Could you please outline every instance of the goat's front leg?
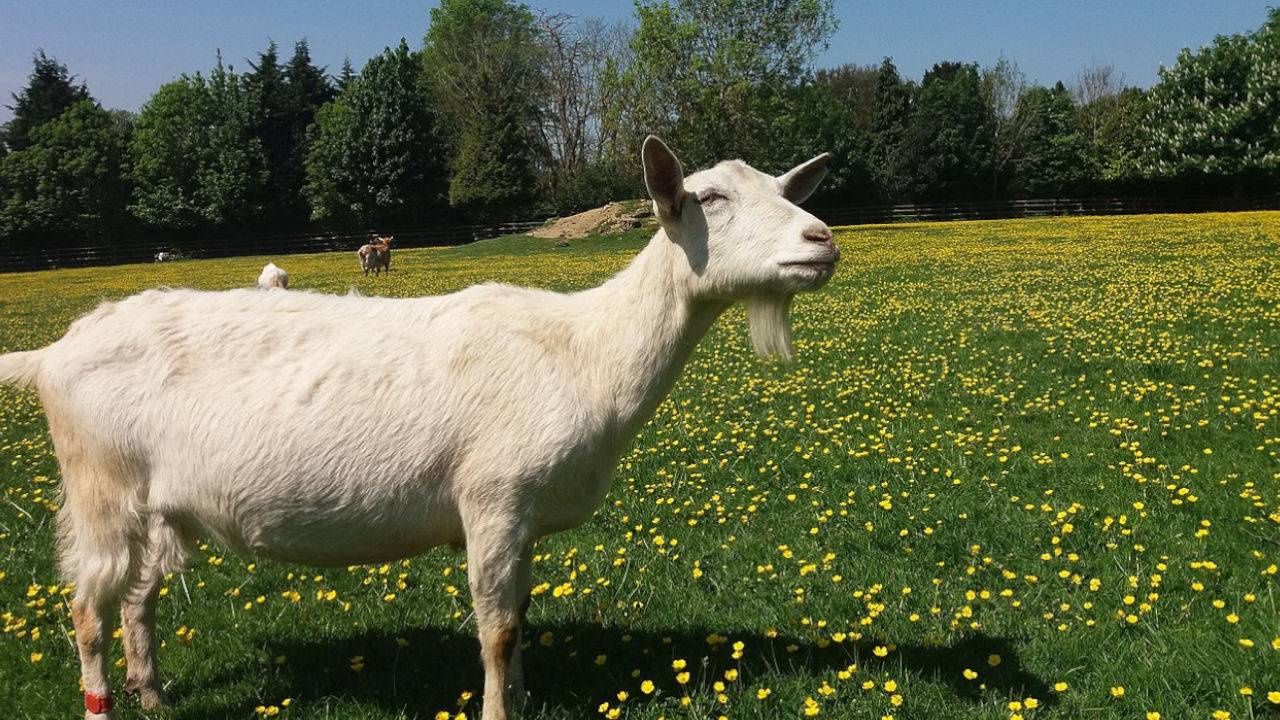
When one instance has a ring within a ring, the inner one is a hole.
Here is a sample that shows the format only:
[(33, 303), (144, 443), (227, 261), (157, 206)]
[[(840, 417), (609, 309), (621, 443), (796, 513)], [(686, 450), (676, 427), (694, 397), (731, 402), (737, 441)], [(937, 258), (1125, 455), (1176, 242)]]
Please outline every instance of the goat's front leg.
[(527, 591), (521, 583), (522, 577), (526, 576), (527, 534), (513, 522), (509, 523), (487, 519), (482, 527), (468, 527), (467, 534), (468, 576), (475, 609), (485, 677), (482, 720), (509, 720), (512, 705), (509, 681), (515, 676), (511, 673), (519, 646), (521, 605)]

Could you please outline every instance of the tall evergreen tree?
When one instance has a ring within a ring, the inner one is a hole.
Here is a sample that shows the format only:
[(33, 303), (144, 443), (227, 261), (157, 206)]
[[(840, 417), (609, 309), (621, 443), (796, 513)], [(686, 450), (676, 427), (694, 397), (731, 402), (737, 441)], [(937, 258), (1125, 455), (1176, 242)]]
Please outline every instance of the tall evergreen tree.
[(990, 109), (984, 100), (977, 65), (945, 62), (936, 64), (925, 74), (913, 108), (911, 124), (907, 138), (913, 197), (927, 200), (973, 200), (990, 197), (990, 170), (993, 142), (993, 123)]
[(33, 59), (33, 70), (28, 79), (27, 85), (20, 93), (12, 94), (13, 104), (8, 106), (15, 116), (4, 126), (3, 141), (9, 150), (13, 151), (25, 149), (31, 142), (30, 133), (40, 125), (55, 119), (75, 103), (82, 100), (92, 100), (83, 82), (76, 84), (75, 77), (69, 74), (66, 66), (47, 56), (43, 50), (38, 50)]
[(251, 107), (250, 131), (260, 144), (265, 158), (268, 177), (261, 197), (257, 202), (267, 219), (273, 221), (288, 220), (292, 210), (302, 204), (298, 196), (297, 175), (289, 166), (293, 153), (293, 145), (289, 90), (283, 69), (280, 64), (277, 44), (271, 40), (266, 49), (258, 54), (256, 62), (250, 61), (250, 71), (243, 76), (244, 85), (249, 96)]
[(323, 67), (317, 67), (312, 62), (307, 41), (303, 39), (295, 44), (294, 52), (284, 69), (286, 92), (284, 107), (286, 120), (287, 154), (280, 165), (276, 166), (277, 183), (288, 220), (306, 219), (309, 210), (303, 188), (305, 181), (305, 161), (307, 145), (307, 129), (314, 121), (319, 108), (334, 98), (336, 93)]
[(874, 109), (871, 121), (871, 149), (872, 175), (881, 194), (887, 199), (896, 201), (902, 199), (910, 186), (907, 140), (914, 97), (914, 89), (911, 84), (903, 80), (891, 59), (886, 57), (879, 68), (874, 94)]
[(403, 42), (370, 59), (357, 78), (335, 100), (321, 107), (311, 128), (306, 163), (306, 190), (315, 220), (331, 223), (356, 222), (364, 225), (420, 222), (438, 209), (446, 193), (446, 152), (429, 98), (420, 82), (420, 58)]
[[(506, 0), (444, 0), (433, 10), (423, 49), (423, 75), (439, 107), (453, 146), (454, 171), (449, 194), (452, 203), (486, 215), (501, 209), (508, 211), (533, 196), (537, 180), (530, 170), (540, 155), (538, 101), (544, 85), (541, 38), (533, 13), (525, 5)], [(493, 147), (485, 147), (487, 133), (500, 133)]]
[(333, 91), (323, 69), (312, 65), (308, 44), (303, 40), (295, 44), (293, 54), (286, 64), (281, 64), (277, 44), (272, 41), (251, 65), (251, 71), (243, 77), (252, 102), (252, 133), (259, 141), (265, 154), (269, 176), (261, 201), (266, 223), (290, 227), (308, 218), (308, 207), (303, 190), (305, 175), (306, 130), (313, 121), (317, 107), (333, 98)]
[(340, 92), (347, 90), (356, 77), (356, 75), (350, 61), (350, 57), (344, 57), (343, 64), (339, 75), (336, 80), (337, 91)]
[(504, 217), (532, 202), (536, 179), (528, 142), (528, 134), (524, 124), (528, 120), (521, 115), (518, 103), (504, 101), (500, 92), (495, 91), (488, 107), (478, 108), (475, 119), (463, 128), (450, 182), (449, 199), (451, 205), (470, 208), (479, 216)]

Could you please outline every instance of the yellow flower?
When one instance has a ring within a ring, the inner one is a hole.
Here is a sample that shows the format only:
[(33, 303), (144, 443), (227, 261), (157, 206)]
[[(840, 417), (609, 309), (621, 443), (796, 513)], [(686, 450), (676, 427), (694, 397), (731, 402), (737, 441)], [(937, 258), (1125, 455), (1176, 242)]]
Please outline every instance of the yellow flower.
[(645, 679), (640, 686), (641, 691), (645, 694), (652, 694), (655, 689), (654, 683), (650, 680)]
[(1112, 686), (1109, 691), (1111, 696), (1118, 699), (1124, 697), (1125, 693), (1125, 688), (1122, 686)]
[(962, 673), (964, 678), (971, 681), (978, 677), (978, 673), (970, 668), (965, 668)]
[(1055, 683), (1053, 687), (1054, 691), (1059, 693), (1067, 691), (1069, 687), (1068, 682), (1060, 681)]
[(756, 695), (758, 700), (763, 700), (767, 698), (771, 695), (771, 689), (762, 687), (757, 690)]

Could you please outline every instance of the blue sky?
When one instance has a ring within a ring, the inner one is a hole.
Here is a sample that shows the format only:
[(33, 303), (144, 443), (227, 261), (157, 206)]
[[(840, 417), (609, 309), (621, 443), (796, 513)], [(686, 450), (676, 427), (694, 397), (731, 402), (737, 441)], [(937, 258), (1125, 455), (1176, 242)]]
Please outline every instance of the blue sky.
[[(137, 110), (158, 86), (182, 73), (210, 68), (217, 50), (238, 69), (272, 38), (287, 50), (301, 36), (309, 39), (314, 58), (335, 73), (347, 55), (358, 69), (367, 58), (403, 36), (417, 47), (427, 23), (431, 1), (356, 0), (303, 2), (298, 0), (224, 0), (220, 2), (154, 2), (114, 0), (0, 0), (0, 104), (11, 104), (10, 94), (21, 89), (30, 71), (32, 52), (42, 47), (88, 83), (91, 93), (108, 107)], [(1069, 83), (1081, 69), (1094, 64), (1112, 63), (1131, 83), (1149, 87), (1160, 64), (1171, 64), (1181, 48), (1202, 46), (1216, 35), (1250, 31), (1262, 24), (1270, 0), (1129, 0), (1052, 2), (1048, 0), (878, 0), (835, 0), (840, 27), (818, 62), (822, 66), (851, 62), (869, 64), (891, 55), (906, 76), (917, 78), (933, 63), (945, 59), (991, 64), (1002, 55), (1016, 61), (1030, 80), (1048, 84), (1061, 79)], [(631, 17), (630, 0), (536, 0), (528, 4), (540, 10), (617, 20)], [(0, 122), (12, 114), (0, 106)]]

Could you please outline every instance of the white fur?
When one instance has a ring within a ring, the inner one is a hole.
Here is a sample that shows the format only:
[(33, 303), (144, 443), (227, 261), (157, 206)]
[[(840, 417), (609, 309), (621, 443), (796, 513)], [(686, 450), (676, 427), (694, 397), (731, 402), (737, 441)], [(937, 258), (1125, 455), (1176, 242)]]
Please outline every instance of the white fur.
[(652, 137), (643, 151), (663, 226), (628, 267), (598, 288), (567, 294), (487, 283), (445, 296), (399, 299), (290, 292), (155, 290), (104, 305), (74, 323), (63, 338), (40, 351), (0, 356), (0, 380), (35, 384), (44, 403), (64, 477), (65, 505), (60, 515), (65, 570), (77, 584), (76, 624), (86, 691), (107, 693), (105, 653), (93, 634), (105, 632), (103, 613), (123, 595), (129, 684), (153, 705), (161, 699), (153, 664), (153, 604), (162, 573), (178, 568), (195, 537), (210, 536), (247, 555), (335, 566), (402, 559), (443, 543), (465, 544), (485, 669), (484, 720), (507, 718), (510, 688), (520, 688), (519, 611), (531, 583), (530, 548), (537, 538), (582, 524), (603, 500), (617, 459), (668, 392), (696, 344), (721, 312), (737, 299), (753, 298), (752, 327), (760, 350), (789, 354), (785, 314), (791, 295), (825, 284), (839, 255), (825, 226), (783, 196), (795, 189), (736, 160), (684, 178), (671, 151)]
[(288, 285), (288, 273), (273, 263), (269, 262), (263, 269), (258, 279), (258, 287), (262, 289), (268, 289), (272, 288), (287, 289)]

